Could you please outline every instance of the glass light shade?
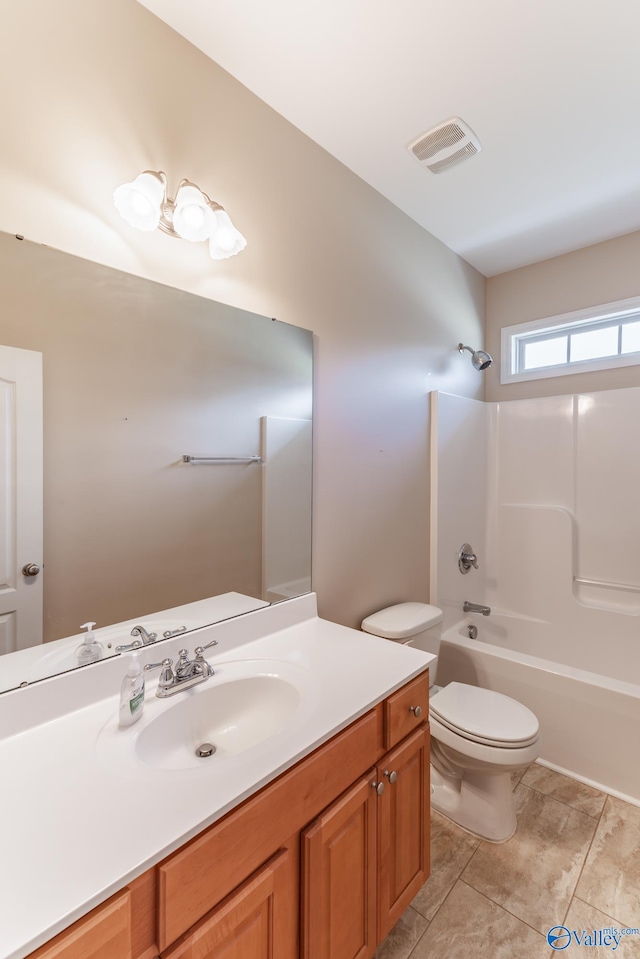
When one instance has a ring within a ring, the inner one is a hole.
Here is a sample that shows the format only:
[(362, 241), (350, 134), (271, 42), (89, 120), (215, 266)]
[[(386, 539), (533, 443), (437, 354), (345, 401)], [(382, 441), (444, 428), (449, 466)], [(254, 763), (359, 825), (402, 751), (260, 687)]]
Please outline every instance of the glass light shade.
[(129, 224), (143, 231), (153, 231), (158, 225), (160, 220), (161, 208), (164, 199), (165, 189), (163, 179), (157, 174), (150, 172), (145, 172), (136, 177), (132, 182), (121, 185), (114, 191), (114, 202), (118, 211)]
[(173, 226), (176, 232), (183, 238), (190, 241), (197, 242), (209, 239), (216, 230), (217, 226), (216, 217), (203, 193), (195, 185), (185, 184), (179, 188), (175, 202), (175, 209), (173, 213)]
[(210, 241), (209, 247), (211, 258), (218, 260), (228, 258), (242, 251), (246, 246), (247, 241), (242, 235), (233, 225), (227, 213), (223, 210), (216, 210), (215, 215), (217, 222), (217, 228)]

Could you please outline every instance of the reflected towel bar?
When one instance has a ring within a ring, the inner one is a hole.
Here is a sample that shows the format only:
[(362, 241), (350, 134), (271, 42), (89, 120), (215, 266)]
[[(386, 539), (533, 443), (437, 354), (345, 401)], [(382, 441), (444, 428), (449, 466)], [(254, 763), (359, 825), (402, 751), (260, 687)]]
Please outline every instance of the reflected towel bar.
[(233, 456), (196, 456), (184, 454), (182, 458), (184, 463), (195, 464), (230, 463), (251, 462), (262, 463), (262, 457), (258, 455), (246, 456), (241, 457)]
[(629, 584), (625, 584), (602, 581), (587, 579), (586, 578), (574, 577), (574, 581), (578, 584), (627, 592), (640, 593), (640, 587)]

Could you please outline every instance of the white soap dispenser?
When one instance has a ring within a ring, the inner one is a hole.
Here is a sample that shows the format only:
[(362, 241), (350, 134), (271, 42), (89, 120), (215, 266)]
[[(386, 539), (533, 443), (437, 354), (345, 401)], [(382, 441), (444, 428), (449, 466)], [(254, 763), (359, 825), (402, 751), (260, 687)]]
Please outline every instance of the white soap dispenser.
[(144, 707), (145, 685), (144, 675), (139, 661), (140, 653), (135, 650), (130, 653), (128, 669), (122, 683), (119, 712), (119, 725), (123, 727), (130, 726), (141, 718)]
[(82, 629), (87, 629), (83, 642), (75, 651), (75, 658), (78, 665), (84, 665), (90, 663), (96, 662), (102, 658), (104, 654), (104, 649), (102, 645), (96, 638), (93, 629), (95, 622), (89, 622), (79, 627)]

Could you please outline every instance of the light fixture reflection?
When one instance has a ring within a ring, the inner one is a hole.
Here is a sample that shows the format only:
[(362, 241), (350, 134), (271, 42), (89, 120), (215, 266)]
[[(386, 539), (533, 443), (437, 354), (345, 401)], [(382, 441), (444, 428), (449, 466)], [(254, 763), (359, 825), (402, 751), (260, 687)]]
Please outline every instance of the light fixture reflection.
[(234, 226), (223, 207), (211, 199), (194, 184), (187, 180), (181, 180), (174, 200), (167, 195), (166, 176), (163, 172), (145, 171), (131, 182), (118, 187), (114, 193), (114, 202), (119, 212), (130, 225), (145, 231), (151, 231), (157, 228), (169, 235), (193, 242), (209, 241), (210, 253), (213, 259), (220, 260), (234, 255), (246, 248), (246, 240)]

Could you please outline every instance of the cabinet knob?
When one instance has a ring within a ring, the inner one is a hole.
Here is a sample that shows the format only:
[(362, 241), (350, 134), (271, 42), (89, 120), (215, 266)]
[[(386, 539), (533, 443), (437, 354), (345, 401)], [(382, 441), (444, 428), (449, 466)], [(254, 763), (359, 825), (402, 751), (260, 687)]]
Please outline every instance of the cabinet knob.
[(380, 781), (380, 782), (373, 781), (371, 784), (372, 787), (376, 792), (379, 797), (383, 794), (385, 786), (384, 782)]
[(418, 705), (419, 706), (410, 706), (409, 708), (410, 712), (414, 713), (415, 717), (418, 718), (421, 716), (422, 712), (422, 708)]
[(384, 776), (387, 777), (390, 784), (394, 784), (397, 779), (397, 775), (396, 771), (392, 771), (384, 770)]

